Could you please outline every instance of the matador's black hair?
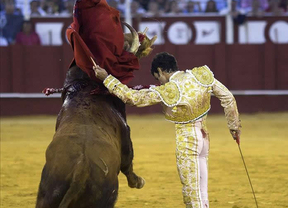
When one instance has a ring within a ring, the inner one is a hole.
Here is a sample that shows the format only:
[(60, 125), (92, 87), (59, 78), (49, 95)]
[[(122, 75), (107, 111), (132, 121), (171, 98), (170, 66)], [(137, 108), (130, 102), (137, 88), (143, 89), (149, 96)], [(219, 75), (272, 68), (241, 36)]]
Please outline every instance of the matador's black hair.
[(174, 56), (166, 52), (162, 52), (157, 54), (156, 55), (153, 60), (151, 66), (151, 74), (154, 75), (154, 73), (160, 74), (159, 73), (157, 69), (159, 66), (162, 70), (163, 71), (171, 73), (170, 72), (178, 71), (178, 65), (176, 60)]

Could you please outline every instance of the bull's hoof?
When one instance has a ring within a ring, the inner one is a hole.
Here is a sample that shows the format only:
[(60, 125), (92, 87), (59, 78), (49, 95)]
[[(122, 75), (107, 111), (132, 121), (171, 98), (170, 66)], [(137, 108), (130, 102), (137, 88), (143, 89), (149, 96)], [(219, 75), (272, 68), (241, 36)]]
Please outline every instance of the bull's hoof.
[(133, 184), (131, 181), (128, 181), (128, 186), (131, 188), (135, 188), (139, 189), (143, 188), (145, 184), (145, 180), (141, 177), (136, 176), (138, 177), (137, 178), (134, 182)]

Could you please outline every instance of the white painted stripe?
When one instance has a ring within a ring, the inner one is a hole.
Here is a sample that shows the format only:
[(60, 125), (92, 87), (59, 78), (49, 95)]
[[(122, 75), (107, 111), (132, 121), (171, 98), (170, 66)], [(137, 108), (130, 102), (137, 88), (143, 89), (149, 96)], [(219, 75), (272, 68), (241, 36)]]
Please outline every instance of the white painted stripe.
[[(231, 90), (232, 94), (235, 95), (239, 95), (243, 96), (248, 95), (270, 95), (275, 96), (284, 95), (288, 95), (288, 90)], [(61, 93), (57, 93), (47, 96), (42, 93), (0, 93), (0, 98), (59, 98), (61, 97)]]
[(288, 95), (288, 90), (233, 90), (231, 91), (233, 95), (277, 95), (275, 96), (280, 95)]
[(44, 95), (46, 94), (40, 93), (0, 93), (0, 98), (59, 98), (61, 97), (61, 93), (58, 93), (52, 94), (48, 96)]

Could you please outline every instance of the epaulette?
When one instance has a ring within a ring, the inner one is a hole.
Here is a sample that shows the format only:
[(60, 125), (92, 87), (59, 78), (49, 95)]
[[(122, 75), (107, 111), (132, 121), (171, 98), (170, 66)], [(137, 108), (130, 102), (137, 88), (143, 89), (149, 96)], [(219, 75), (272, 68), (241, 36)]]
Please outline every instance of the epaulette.
[(205, 65), (205, 66), (200, 67), (196, 67), (191, 70), (187, 70), (187, 72), (191, 74), (195, 79), (197, 83), (205, 87), (210, 87), (214, 84), (215, 80), (213, 72), (211, 71), (209, 67)]
[(177, 84), (173, 81), (170, 81), (164, 85), (159, 86), (155, 87), (150, 87), (150, 91), (151, 90), (157, 93), (160, 97), (162, 101), (166, 106), (171, 107), (178, 105), (181, 99), (181, 95), (180, 90)]

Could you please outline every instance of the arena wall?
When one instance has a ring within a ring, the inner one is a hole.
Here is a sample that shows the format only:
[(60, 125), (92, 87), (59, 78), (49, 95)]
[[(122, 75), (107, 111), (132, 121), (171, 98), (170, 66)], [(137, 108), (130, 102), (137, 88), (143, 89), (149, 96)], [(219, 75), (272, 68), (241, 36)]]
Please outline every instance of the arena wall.
[[(166, 51), (175, 55), (178, 61), (180, 69), (189, 69), (195, 66), (208, 65), (214, 73), (216, 78), (233, 91), (258, 90), (276, 90), (275, 92), (288, 89), (288, 44), (281, 45), (269, 43), (258, 45), (243, 45), (237, 44), (229, 45), (225, 44), (205, 45), (178, 45), (168, 44), (156, 46), (152, 54), (148, 57), (141, 60), (141, 69), (135, 73), (135, 77), (130, 85), (139, 85), (158, 84), (150, 74), (150, 66), (153, 56), (160, 51)], [(25, 96), (21, 98), (5, 96), (8, 93), (40, 93), (46, 87), (53, 87), (58, 88), (62, 87), (66, 72), (72, 59), (72, 54), (70, 46), (66, 43), (61, 46), (32, 46), (28, 47), (16, 45), (7, 47), (0, 47), (0, 51), (1, 75), (0, 79), (1, 87), (1, 116), (36, 114), (57, 114), (61, 106), (61, 98), (25, 98)], [(288, 95), (282, 95), (244, 95), (240, 93), (236, 93), (235, 96), (241, 112), (278, 111), (288, 111)], [(161, 106), (140, 109), (128, 107), (128, 113), (153, 113), (161, 111)], [(212, 98), (212, 112), (222, 112), (221, 106), (216, 98)]]

